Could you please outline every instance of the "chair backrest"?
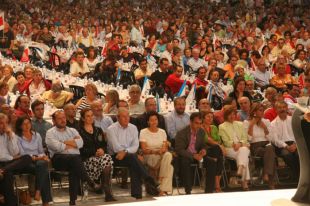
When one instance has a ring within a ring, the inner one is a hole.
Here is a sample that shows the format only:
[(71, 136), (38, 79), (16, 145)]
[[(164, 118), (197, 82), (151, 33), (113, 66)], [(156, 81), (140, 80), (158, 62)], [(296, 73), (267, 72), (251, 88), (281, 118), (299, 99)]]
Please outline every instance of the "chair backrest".
[(80, 86), (73, 85), (69, 85), (70, 92), (71, 91), (74, 95), (74, 100), (76, 100), (82, 98), (84, 95), (85, 97), (85, 88)]

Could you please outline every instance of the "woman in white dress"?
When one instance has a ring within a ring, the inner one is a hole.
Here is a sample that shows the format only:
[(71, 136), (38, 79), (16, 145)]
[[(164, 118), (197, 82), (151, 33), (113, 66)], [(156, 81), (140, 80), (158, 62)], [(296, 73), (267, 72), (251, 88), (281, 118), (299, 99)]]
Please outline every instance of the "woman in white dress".
[(140, 135), (140, 142), (143, 153), (144, 161), (148, 168), (151, 176), (158, 180), (160, 189), (160, 195), (166, 195), (167, 193), (172, 191), (172, 187), (173, 167), (171, 164), (172, 158), (172, 154), (168, 150), (167, 137), (166, 132), (162, 129), (158, 128), (158, 112), (148, 112), (147, 117), (148, 127), (141, 130)]

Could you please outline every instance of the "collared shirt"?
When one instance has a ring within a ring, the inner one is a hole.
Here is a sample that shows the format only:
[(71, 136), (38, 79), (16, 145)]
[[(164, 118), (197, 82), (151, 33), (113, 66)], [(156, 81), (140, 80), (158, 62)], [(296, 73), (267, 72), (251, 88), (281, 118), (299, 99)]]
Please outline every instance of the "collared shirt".
[(255, 81), (259, 84), (263, 86), (268, 85), (271, 78), (270, 72), (269, 71), (261, 72), (260, 70), (256, 69), (253, 73), (253, 75), (255, 79)]
[[(47, 131), (46, 136), (46, 143), (50, 153), (51, 157), (55, 154), (80, 154), (80, 153), (79, 149), (83, 147), (83, 141), (78, 132), (76, 129), (72, 128), (66, 127), (64, 131), (59, 130), (56, 126), (53, 127)], [(64, 144), (64, 141), (71, 140), (75, 137), (76, 137), (78, 136), (81, 138), (77, 139), (74, 139), (76, 143), (77, 147), (78, 148), (74, 148), (66, 149), (66, 144)]]
[(2, 134), (0, 134), (0, 162), (4, 162), (13, 160), (13, 157), (19, 154), (19, 146), (18, 148), (17, 138), (15, 134), (13, 134), (13, 138), (11, 139), (8, 137), (6, 133)]
[(43, 119), (41, 120), (34, 118), (33, 117), (32, 124), (33, 130), (34, 130), (39, 133), (42, 139), (43, 146), (45, 147), (46, 145), (45, 141), (46, 133), (51, 127), (52, 129), (52, 124)]
[(113, 121), (111, 117), (107, 116), (103, 116), (102, 118), (95, 118), (94, 124), (96, 125), (94, 126), (101, 128), (104, 133), (106, 133), (108, 127), (112, 125), (113, 123)]
[(138, 104), (129, 105), (129, 110), (130, 114), (141, 114), (145, 112), (145, 107), (144, 103), (140, 101)]
[(174, 139), (178, 131), (182, 130), (184, 128), (189, 125), (190, 121), (190, 116), (189, 114), (185, 112), (181, 115), (177, 114), (176, 110), (172, 111), (166, 115), (163, 117), (165, 117), (166, 127), (168, 135), (171, 139)]
[(36, 88), (34, 83), (32, 82), (29, 86), (29, 91), (31, 96), (37, 97), (44, 93), (46, 90), (46, 88), (43, 79), (38, 86), (37, 88)]
[(290, 116), (286, 116), (288, 117), (284, 120), (280, 119), (280, 118), (278, 115), (271, 123), (272, 137), (272, 141), (275, 145), (276, 146), (280, 148), (283, 148), (287, 146), (286, 142), (290, 141), (294, 141), (295, 142), (294, 134), (292, 128), (292, 117)]
[(130, 123), (129, 123), (127, 127), (122, 127), (119, 122), (115, 122), (106, 130), (107, 134), (108, 148), (108, 153), (112, 155), (121, 151), (126, 150), (130, 153), (136, 153), (139, 147), (138, 131), (136, 126)]
[(32, 136), (32, 138), (30, 142), (24, 138), (22, 137), (18, 137), (18, 145), (20, 150), (20, 154), (23, 155), (27, 155), (34, 156), (32, 155), (41, 156), (45, 155), (44, 152), (42, 143), (42, 139), (39, 133), (35, 132), (34, 132)]
[[(266, 135), (264, 129), (256, 124), (254, 124), (253, 129), (253, 134), (251, 135), (248, 134), (248, 138), (251, 144), (252, 143), (253, 143), (265, 141), (270, 141), (271, 131), (271, 124), (269, 120), (267, 119), (262, 119), (261, 121), (265, 124), (269, 133), (270, 134)], [(250, 126), (250, 122), (247, 120), (243, 122), (243, 125), (245, 129), (245, 130), (247, 134)]]
[(196, 132), (191, 131), (191, 139), (189, 145), (187, 149), (190, 153), (195, 154), (197, 153), (196, 148), (195, 150), (196, 138)]
[(133, 42), (134, 41), (140, 45), (143, 43), (143, 36), (141, 32), (137, 28), (133, 27), (131, 30), (130, 34), (130, 38)]
[(238, 111), (240, 118), (241, 121), (247, 120), (249, 116), (248, 113), (242, 110), (240, 110)]

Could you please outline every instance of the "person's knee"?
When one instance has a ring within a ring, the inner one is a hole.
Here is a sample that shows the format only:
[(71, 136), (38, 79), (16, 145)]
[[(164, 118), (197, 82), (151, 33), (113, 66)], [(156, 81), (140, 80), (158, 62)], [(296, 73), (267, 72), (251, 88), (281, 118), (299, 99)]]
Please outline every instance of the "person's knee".
[(248, 153), (249, 155), (250, 151), (249, 148), (244, 146), (243, 146), (239, 148), (239, 151), (242, 153)]
[(169, 152), (165, 152), (163, 156), (163, 160), (165, 160), (169, 162), (171, 162), (173, 157), (171, 153)]
[(48, 162), (43, 160), (38, 160), (36, 163), (36, 167), (41, 168), (46, 168), (47, 170), (48, 166)]

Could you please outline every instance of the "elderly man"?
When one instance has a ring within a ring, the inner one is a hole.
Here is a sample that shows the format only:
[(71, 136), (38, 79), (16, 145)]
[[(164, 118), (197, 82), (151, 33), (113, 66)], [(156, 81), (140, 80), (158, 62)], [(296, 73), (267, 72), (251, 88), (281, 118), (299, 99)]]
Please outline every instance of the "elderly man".
[[(155, 99), (156, 98), (150, 97), (145, 100), (145, 112), (141, 115), (137, 117), (137, 127), (140, 132), (143, 129), (148, 127), (147, 116), (148, 113), (151, 112), (156, 112), (157, 110), (157, 103)], [(159, 114), (158, 117), (158, 127), (166, 131), (165, 120), (163, 116)]]
[(295, 103), (297, 103), (297, 99), (300, 95), (301, 91), (299, 85), (295, 84), (288, 84), (287, 87), (288, 91), (286, 95), (285, 93), (283, 96), (284, 100), (288, 105), (290, 112), (293, 113), (294, 109), (295, 109), (293, 105)]
[(258, 87), (262, 87), (268, 85), (271, 78), (270, 72), (267, 69), (267, 67), (264, 59), (262, 58), (258, 60), (257, 69), (253, 72), (254, 80), (255, 78), (255, 83)]
[(200, 100), (198, 104), (198, 108), (199, 112), (210, 112), (212, 109), (210, 105), (210, 102), (206, 99), (208, 98), (204, 98)]
[(299, 158), (296, 145), (293, 131), (292, 126), (292, 117), (288, 115), (288, 105), (283, 101), (279, 101), (281, 102), (276, 102), (275, 106), (278, 116), (271, 122), (272, 138), (272, 142), (275, 146), (276, 154), (282, 157), (287, 165), (289, 166), (292, 172), (293, 178), (298, 179), (299, 175)]
[(249, 118), (251, 107), (251, 103), (248, 97), (240, 97), (238, 100), (238, 102), (240, 106), (240, 111), (239, 109), (238, 113), (240, 117), (240, 120), (243, 121), (247, 120)]
[(65, 171), (69, 171), (69, 187), (70, 205), (76, 205), (75, 202), (77, 198), (80, 180), (85, 181), (96, 190), (100, 189), (100, 185), (94, 184), (88, 176), (85, 169), (81, 158), (79, 149), (83, 147), (83, 141), (76, 129), (72, 128), (66, 126), (66, 114), (62, 111), (57, 111), (52, 115), (53, 121), (55, 126), (48, 130), (46, 136), (46, 142), (51, 158), (53, 166), (56, 170)]
[(144, 179), (146, 190), (150, 195), (158, 195), (159, 193), (157, 189), (154, 181), (149, 175), (143, 165), (138, 158), (136, 153), (139, 147), (138, 130), (133, 124), (129, 123), (130, 118), (129, 115), (129, 111), (125, 108), (119, 108), (118, 115), (118, 121), (112, 124), (107, 130), (107, 134), (108, 148), (109, 152), (112, 156), (115, 166), (124, 166), (129, 167), (131, 179), (131, 196), (137, 199), (142, 199), (142, 180)]
[(199, 69), (197, 68), (203, 67), (208, 68), (208, 64), (203, 59), (199, 58), (200, 50), (199, 48), (194, 48), (192, 51), (192, 57), (188, 60), (187, 64), (194, 70), (192, 71), (196, 71)]
[(6, 115), (0, 113), (0, 192), (4, 195), (5, 201), (5, 206), (17, 206), (17, 201), (15, 195), (13, 184), (14, 180), (13, 173), (17, 172), (27, 168), (27, 166), (31, 164), (32, 160), (29, 155), (21, 156), (18, 154), (20, 153), (18, 145), (18, 140), (14, 133), (13, 134), (8, 125), (8, 119)]
[(94, 117), (94, 120), (95, 126), (101, 128), (104, 133), (106, 133), (107, 128), (111, 125), (113, 124), (113, 120), (108, 116), (104, 116), (103, 113), (103, 106), (102, 101), (98, 100), (96, 101), (94, 101), (91, 105), (91, 109), (93, 113)]
[(172, 147), (174, 147), (175, 143), (175, 137), (178, 131), (182, 130), (184, 128), (189, 125), (190, 116), (189, 114), (185, 112), (186, 104), (186, 99), (183, 97), (178, 97), (174, 99), (174, 110), (169, 113), (165, 116), (166, 127), (168, 135), (169, 136), (171, 141)]
[(144, 105), (140, 98), (141, 98), (141, 88), (137, 85), (131, 85), (129, 89), (129, 94), (130, 98), (128, 102), (129, 104), (129, 108), (130, 114), (136, 114), (134, 115), (141, 114), (144, 112)]

